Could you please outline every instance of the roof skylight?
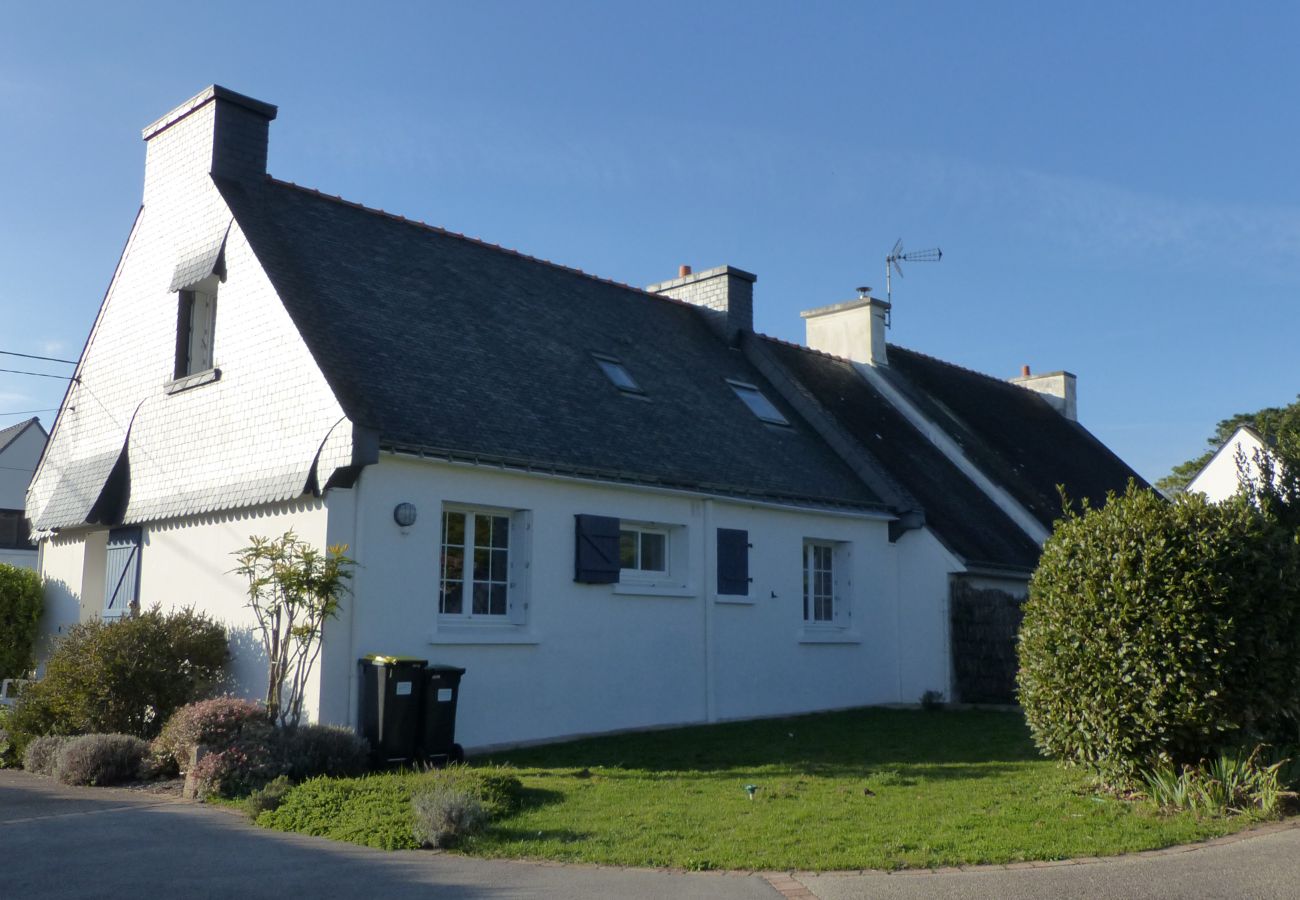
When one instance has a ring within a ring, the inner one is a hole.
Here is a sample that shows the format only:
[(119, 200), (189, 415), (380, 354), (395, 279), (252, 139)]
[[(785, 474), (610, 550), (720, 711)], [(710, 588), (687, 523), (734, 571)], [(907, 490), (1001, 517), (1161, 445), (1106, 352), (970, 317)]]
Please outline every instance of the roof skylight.
[(756, 417), (765, 422), (781, 425), (788, 426), (789, 422), (784, 416), (760, 391), (756, 386), (743, 382), (728, 380), (728, 384)]
[(616, 358), (600, 354), (593, 354), (594, 359), (602, 371), (617, 388), (622, 392), (639, 395), (644, 393), (622, 363)]

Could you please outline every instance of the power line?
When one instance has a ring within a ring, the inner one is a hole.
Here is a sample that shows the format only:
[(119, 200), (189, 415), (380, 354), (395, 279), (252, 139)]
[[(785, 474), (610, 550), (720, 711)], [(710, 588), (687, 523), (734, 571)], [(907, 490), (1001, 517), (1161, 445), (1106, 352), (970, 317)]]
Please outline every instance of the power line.
[(63, 380), (74, 380), (75, 376), (61, 376), (52, 374), (10, 369), (0, 368), (0, 373), (16, 374), (51, 378)]
[(13, 351), (6, 351), (0, 350), (0, 355), (7, 355), (37, 360), (55, 362), (76, 365), (77, 361), (63, 359), (44, 356), (21, 353)]
[(57, 411), (57, 408), (50, 408), (46, 409), (37, 409), (20, 411), (4, 412), (0, 412), (0, 416), (5, 416), (26, 415)]

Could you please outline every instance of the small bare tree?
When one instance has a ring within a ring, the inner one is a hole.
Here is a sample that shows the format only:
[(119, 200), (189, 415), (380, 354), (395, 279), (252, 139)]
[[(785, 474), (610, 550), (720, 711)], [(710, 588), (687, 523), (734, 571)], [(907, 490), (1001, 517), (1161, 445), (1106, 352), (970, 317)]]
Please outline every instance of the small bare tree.
[(325, 621), (336, 616), (355, 562), (346, 555), (347, 545), (330, 546), (323, 552), (298, 538), (292, 530), (277, 538), (250, 536), (251, 545), (234, 553), (239, 564), (234, 572), (248, 578), (248, 606), (254, 610), (268, 662), (268, 681), (265, 701), (269, 716), (283, 726), (295, 726), (300, 722), (306, 684), (321, 650), (321, 637)]

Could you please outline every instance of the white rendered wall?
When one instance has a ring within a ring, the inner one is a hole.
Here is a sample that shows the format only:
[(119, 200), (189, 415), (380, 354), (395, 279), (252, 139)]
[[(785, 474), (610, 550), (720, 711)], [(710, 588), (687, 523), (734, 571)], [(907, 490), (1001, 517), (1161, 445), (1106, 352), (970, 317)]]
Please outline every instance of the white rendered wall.
[(939, 541), (927, 527), (903, 534), (895, 546), (900, 581), (905, 585), (898, 607), (899, 652), (898, 657), (898, 694), (901, 702), (919, 702), (924, 692), (939, 691), (949, 699), (953, 698), (953, 678), (950, 648), (950, 573), (963, 572), (963, 565)]
[[(780, 509), (383, 455), (379, 464), (365, 469), (354, 492), (330, 492), (331, 539), (350, 533), (355, 537), (355, 603), (328, 637), (324, 660), (326, 697), (348, 696), (345, 706), (327, 702), (323, 718), (339, 721), (356, 717), (356, 658), (373, 653), (413, 656), (467, 668), (460, 700), (458, 738), (471, 747), (660, 725), (771, 715), (917, 699), (899, 692), (899, 565), (884, 520)], [(532, 511), (528, 624), (472, 626), (437, 621), (439, 544), (444, 501)], [(574, 583), (574, 515), (580, 512), (687, 527), (685, 589), (670, 595), (637, 592), (627, 586)], [(805, 629), (802, 617), (802, 544), (805, 537), (852, 543), (853, 616), (844, 630)], [(717, 527), (743, 528), (749, 531), (752, 585), (748, 603), (715, 597)], [(933, 614), (907, 620), (912, 687), (946, 670), (946, 630)], [(414, 527), (400, 529), (391, 514), (399, 502), (415, 503), (420, 515)], [(937, 595), (920, 604), (927, 610), (946, 605), (946, 571)], [(922, 639), (921, 628), (939, 632)]]
[[(265, 695), (267, 665), (252, 611), (247, 605), (247, 581), (232, 571), (237, 564), (233, 553), (249, 545), (251, 536), (277, 537), (290, 530), (303, 540), (323, 549), (327, 528), (325, 503), (308, 497), (301, 501), (270, 505), (245, 510), (152, 523), (144, 528), (141, 562), (140, 598), (142, 610), (158, 604), (165, 612), (191, 606), (226, 626), (229, 631), (236, 693), (258, 699)], [(313, 681), (303, 708), (315, 720), (319, 690)]]
[[(143, 527), (140, 566), (140, 607), (145, 610), (156, 604), (168, 611), (191, 606), (226, 626), (231, 634), (233, 689), (239, 694), (260, 699), (266, 691), (266, 663), (251, 610), (247, 608), (246, 581), (230, 571), (237, 565), (232, 553), (250, 544), (250, 536), (276, 537), (289, 530), (318, 547), (325, 547), (327, 535), (325, 502), (307, 497), (300, 501), (275, 504), (228, 513), (154, 522)], [(47, 654), (49, 646), (69, 625), (96, 617), (102, 612), (107, 529), (89, 529), (46, 538), (42, 543), (41, 571), (44, 578), (46, 608), (41, 627), (41, 658)], [(305, 707), (314, 720), (319, 700), (317, 685), (313, 682)]]
[(36, 570), (38, 565), (37, 550), (17, 550), (0, 548), (0, 564), (8, 565)]
[(1203, 493), (1212, 501), (1220, 502), (1237, 494), (1241, 486), (1236, 457), (1239, 450), (1244, 453), (1248, 474), (1257, 479), (1260, 473), (1255, 458), (1256, 452), (1266, 452), (1265, 445), (1252, 433), (1243, 428), (1235, 433), (1188, 485), (1187, 491)]

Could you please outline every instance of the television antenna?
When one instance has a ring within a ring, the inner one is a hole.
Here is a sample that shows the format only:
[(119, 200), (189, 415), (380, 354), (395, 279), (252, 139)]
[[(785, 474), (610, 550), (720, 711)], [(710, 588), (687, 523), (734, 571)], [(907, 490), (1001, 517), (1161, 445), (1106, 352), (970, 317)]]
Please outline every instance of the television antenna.
[(895, 271), (901, 279), (903, 271), (900, 265), (901, 261), (914, 262), (940, 262), (942, 257), (942, 250), (937, 247), (924, 250), (912, 251), (903, 251), (903, 241), (899, 238), (886, 258), (886, 284), (887, 302), (892, 302), (892, 285), (891, 274)]

